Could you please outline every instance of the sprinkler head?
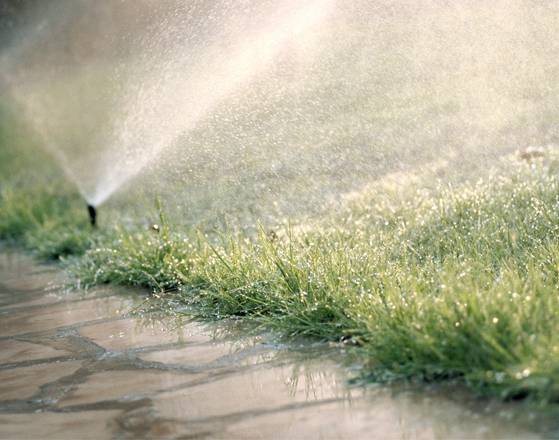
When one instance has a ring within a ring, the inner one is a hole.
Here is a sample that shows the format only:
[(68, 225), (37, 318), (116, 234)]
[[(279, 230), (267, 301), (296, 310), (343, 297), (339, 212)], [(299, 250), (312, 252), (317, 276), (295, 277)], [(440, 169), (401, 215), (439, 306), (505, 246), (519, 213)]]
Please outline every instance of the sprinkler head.
[(97, 216), (95, 207), (92, 205), (88, 204), (87, 206), (90, 219), (90, 222), (92, 227), (96, 227), (96, 216)]

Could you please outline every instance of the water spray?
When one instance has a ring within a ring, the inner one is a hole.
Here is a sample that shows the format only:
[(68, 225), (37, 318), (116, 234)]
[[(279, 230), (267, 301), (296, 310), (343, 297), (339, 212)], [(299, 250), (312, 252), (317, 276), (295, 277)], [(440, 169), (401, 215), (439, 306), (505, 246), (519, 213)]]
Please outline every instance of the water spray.
[(89, 204), (87, 206), (90, 219), (90, 222), (92, 227), (96, 227), (96, 218), (97, 216), (96, 209), (93, 205)]

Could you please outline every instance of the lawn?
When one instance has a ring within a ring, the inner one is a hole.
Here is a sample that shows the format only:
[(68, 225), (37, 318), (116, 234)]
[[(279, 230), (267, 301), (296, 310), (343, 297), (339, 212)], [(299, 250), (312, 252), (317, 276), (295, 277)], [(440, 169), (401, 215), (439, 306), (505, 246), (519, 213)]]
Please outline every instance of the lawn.
[[(169, 304), (203, 319), (239, 318), (260, 330), (273, 331), (286, 338), (305, 337), (347, 344), (359, 353), (367, 379), (462, 383), (482, 394), (501, 399), (525, 399), (544, 404), (559, 402), (559, 166), (557, 26), (559, 10), (531, 0), (467, 4), (396, 2), (337, 2), (335, 13), (305, 39), (290, 39), (266, 66), (259, 66), (234, 88), (224, 87), (236, 77), (233, 61), (229, 77), (218, 68), (233, 56), (220, 39), (203, 40), (175, 13), (172, 27), (164, 20), (152, 29), (126, 15), (137, 12), (150, 22), (159, 20), (149, 6), (121, 11), (131, 32), (99, 35), (102, 25), (61, 27), (57, 20), (20, 46), (14, 41), (0, 59), (10, 81), (2, 85), (8, 99), (0, 103), (0, 241), (33, 252), (38, 258), (59, 261), (76, 287), (86, 288), (105, 283), (142, 287)], [(99, 228), (90, 228), (83, 194), (118, 189), (99, 209)], [(241, 44), (247, 41), (244, 27), (232, 27)], [(532, 158), (516, 152), (536, 145)], [(90, 41), (100, 45), (100, 54), (88, 50)], [(195, 112), (197, 99), (207, 103)]]
[(108, 225), (91, 231), (83, 201), (42, 157), (40, 171), (36, 166), (39, 152), (21, 145), (15, 150), (5, 142), (1, 145), (0, 236), (6, 243), (17, 244), (45, 259), (60, 259), (76, 285), (84, 288), (104, 283), (139, 286), (182, 305), (189, 305), (192, 314), (208, 319), (237, 317), (287, 337), (305, 336), (330, 341), (344, 341), (362, 353), (367, 374), (375, 380), (417, 378), (427, 381), (460, 380), (479, 392), (505, 399), (528, 398), (544, 403), (559, 400), (559, 326), (558, 309), (559, 255), (559, 179), (557, 175), (557, 152), (548, 147), (544, 157), (525, 162), (516, 156), (504, 157), (483, 179), (454, 186), (443, 185), (419, 192), (418, 181), (432, 177), (417, 175), (397, 198), (368, 191), (354, 197), (346, 208), (308, 224), (288, 224), (273, 230), (262, 227), (255, 235), (233, 230), (210, 231), (165, 221), (165, 206), (153, 206), (152, 211), (159, 212), (158, 231), (140, 224)]

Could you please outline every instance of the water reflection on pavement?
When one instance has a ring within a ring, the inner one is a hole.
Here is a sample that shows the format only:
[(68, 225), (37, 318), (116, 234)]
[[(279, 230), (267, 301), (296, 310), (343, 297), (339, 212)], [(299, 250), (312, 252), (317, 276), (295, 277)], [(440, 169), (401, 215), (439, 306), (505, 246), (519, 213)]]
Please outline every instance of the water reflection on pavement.
[(54, 267), (37, 265), (29, 257), (13, 253), (0, 254), (0, 438), (83, 439), (122, 438), (335, 439), (525, 438), (530, 439), (553, 435), (553, 427), (539, 423), (537, 414), (519, 410), (517, 406), (475, 401), (471, 395), (463, 400), (439, 391), (411, 391), (379, 386), (347, 387), (347, 373), (340, 365), (342, 357), (338, 349), (314, 345), (281, 346), (257, 337), (246, 338), (216, 337), (216, 327), (190, 321), (181, 326), (164, 324), (159, 320), (132, 316), (128, 313), (141, 299), (133, 292), (107, 287), (88, 292), (64, 292), (60, 287), (62, 274)]

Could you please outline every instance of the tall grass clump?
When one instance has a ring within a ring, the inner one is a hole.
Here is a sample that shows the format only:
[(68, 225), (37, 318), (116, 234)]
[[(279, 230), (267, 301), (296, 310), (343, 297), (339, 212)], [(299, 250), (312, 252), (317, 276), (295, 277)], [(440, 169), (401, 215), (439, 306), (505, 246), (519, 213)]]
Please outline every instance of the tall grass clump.
[(505, 398), (530, 397), (539, 401), (556, 401), (559, 397), (559, 330), (558, 305), (559, 273), (559, 179), (547, 168), (528, 169), (486, 179), (465, 187), (444, 189), (437, 195), (409, 201), (391, 208), (356, 208), (346, 220), (313, 232), (287, 231), (272, 237), (263, 231), (253, 239), (229, 233), (217, 237), (171, 230), (165, 225), (160, 233), (121, 231), (112, 243), (90, 250), (70, 268), (83, 285), (111, 282), (147, 286), (192, 306), (194, 313), (207, 318), (240, 317), (290, 336), (305, 335), (328, 340), (350, 340), (368, 355), (369, 372), (376, 378), (420, 378), (427, 381), (457, 379), (483, 392)]

